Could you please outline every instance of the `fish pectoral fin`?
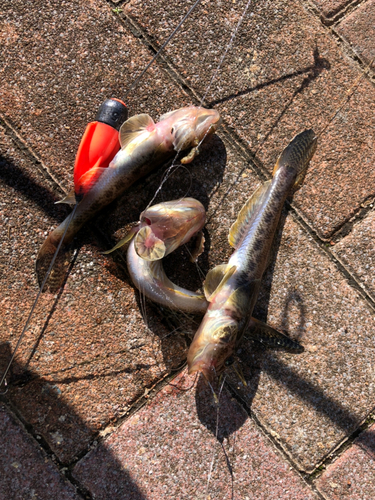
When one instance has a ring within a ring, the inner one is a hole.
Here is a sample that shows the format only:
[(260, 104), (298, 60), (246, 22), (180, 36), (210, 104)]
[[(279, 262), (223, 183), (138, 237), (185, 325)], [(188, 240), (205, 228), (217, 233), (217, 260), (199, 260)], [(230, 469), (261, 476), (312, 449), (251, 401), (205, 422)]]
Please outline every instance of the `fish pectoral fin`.
[(296, 341), (266, 324), (254, 318), (251, 318), (249, 325), (245, 332), (245, 335), (262, 344), (269, 348), (282, 349), (295, 353), (301, 353), (304, 351), (304, 347)]
[(138, 225), (134, 227), (133, 227), (126, 236), (122, 239), (111, 249), (107, 251), (102, 252), (102, 254), (107, 255), (111, 253), (120, 248), (131, 241), (132, 239), (138, 231)]
[(190, 260), (191, 262), (195, 263), (200, 255), (203, 253), (204, 249), (205, 238), (203, 232), (199, 231), (196, 237), (195, 247), (191, 253)]
[(237, 220), (233, 224), (230, 229), (228, 238), (229, 244), (236, 249), (245, 232), (247, 231), (249, 223), (251, 219), (255, 214), (263, 202), (270, 186), (272, 181), (270, 180), (259, 186), (253, 194), (248, 200), (242, 208), (238, 215)]
[(76, 202), (75, 193), (74, 188), (73, 191), (72, 189), (68, 195), (67, 195), (62, 199), (54, 203), (57, 204), (67, 204), (71, 205), (72, 204), (74, 205)]
[(208, 272), (204, 285), (204, 292), (207, 302), (211, 300), (213, 294), (219, 292), (222, 288), (227, 282), (229, 278), (233, 275), (237, 268), (235, 265), (229, 268), (228, 264), (223, 264), (217, 266)]
[(166, 252), (166, 247), (163, 241), (156, 236), (152, 230), (150, 226), (145, 226), (139, 230), (136, 236), (134, 243), (135, 250), (138, 256), (148, 261), (155, 261), (159, 260), (163, 258)]
[(121, 149), (124, 149), (134, 138), (147, 129), (151, 132), (155, 128), (155, 124), (152, 118), (147, 114), (139, 114), (141, 115), (136, 115), (128, 119), (121, 127), (119, 133), (119, 138)]
[(195, 157), (199, 155), (199, 151), (198, 147), (193, 147), (190, 151), (188, 155), (184, 157), (180, 160), (180, 163), (184, 165), (187, 164), (191, 163)]

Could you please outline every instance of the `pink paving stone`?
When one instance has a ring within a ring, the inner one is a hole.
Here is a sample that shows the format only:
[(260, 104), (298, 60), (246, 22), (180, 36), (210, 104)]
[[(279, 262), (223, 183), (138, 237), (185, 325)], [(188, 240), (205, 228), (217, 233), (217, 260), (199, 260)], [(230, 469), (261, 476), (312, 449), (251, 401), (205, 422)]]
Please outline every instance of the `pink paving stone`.
[[(196, 9), (177, 37), (165, 48), (171, 63), (193, 89), (203, 96), (207, 90), (206, 102), (213, 104), (220, 110), (224, 120), (250, 155), (255, 155), (262, 168), (271, 173), (278, 156), (295, 134), (306, 128), (312, 128), (318, 133), (335, 113), (346, 94), (360, 75), (358, 67), (341, 50), (336, 41), (321, 24), (319, 20), (298, 1), (277, 0), (270, 2), (252, 2), (242, 25), (217, 75), (209, 86), (227, 45), (244, 9), (246, 2), (206, 2)], [(375, 152), (373, 145), (375, 138), (375, 118), (372, 110), (375, 99), (375, 88), (365, 79), (360, 82), (357, 92), (320, 139), (317, 151), (307, 174), (304, 185), (295, 198), (295, 204), (308, 222), (324, 238), (329, 238), (332, 233), (351, 217), (364, 199), (375, 194)], [(161, 44), (173, 26), (177, 25), (188, 6), (165, 0), (134, 0), (124, 5), (124, 11)]]
[(322, 494), (330, 500), (372, 500), (375, 496), (375, 425), (374, 425), (364, 432), (355, 440), (353, 445), (347, 450), (332, 464), (325, 471), (315, 482), (317, 487)]
[(366, 218), (355, 225), (350, 233), (332, 248), (332, 252), (357, 279), (375, 301), (375, 250), (374, 246), (375, 236), (375, 212), (371, 211)]
[(353, 3), (353, 0), (313, 0), (313, 3), (317, 6), (321, 13), (323, 18), (328, 22), (337, 14), (343, 9), (351, 3)]
[[(218, 432), (215, 431), (217, 411), (210, 388), (200, 379), (194, 385), (194, 379), (183, 372), (166, 387), (144, 408), (132, 416), (106, 440), (79, 462), (73, 472), (74, 477), (97, 499), (127, 500), (146, 499), (150, 500), (163, 499), (235, 499), (284, 500), (317, 499), (316, 495), (301, 479), (241, 408), (225, 391), (221, 394), (219, 412)], [(134, 483), (139, 491), (133, 491)], [(227, 455), (227, 466), (224, 451)]]
[(60, 500), (79, 500), (74, 487), (68, 482), (37, 444), (27, 433), (21, 424), (4, 404), (0, 404), (0, 438), (1, 442), (0, 461), (0, 500), (19, 500), (28, 499), (49, 500), (53, 498)]
[(368, 0), (361, 5), (338, 25), (337, 30), (340, 35), (348, 42), (356, 53), (364, 60), (366, 64), (371, 64), (372, 69), (375, 69), (375, 64), (374, 60), (375, 56), (375, 0)]

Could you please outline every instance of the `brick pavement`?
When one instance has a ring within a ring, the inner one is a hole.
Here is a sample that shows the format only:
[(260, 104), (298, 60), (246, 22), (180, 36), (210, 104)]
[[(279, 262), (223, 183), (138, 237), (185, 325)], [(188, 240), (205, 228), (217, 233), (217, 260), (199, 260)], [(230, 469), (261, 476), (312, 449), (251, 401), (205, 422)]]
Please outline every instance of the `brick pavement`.
[[(245, 340), (239, 353), (246, 387), (233, 370), (228, 372), (218, 411), (211, 393), (203, 381), (180, 372), (189, 340), (185, 332), (195, 331), (197, 319), (171, 316), (150, 303), (146, 305), (148, 328), (141, 315), (142, 305), (127, 276), (123, 255), (104, 257), (101, 252), (115, 242), (138, 217), (160, 183), (162, 170), (137, 184), (82, 231), (76, 241), (77, 255), (62, 292), (43, 296), (12, 369), (11, 384), (2, 399), (0, 499), (56, 498), (147, 499), (165, 498), (312, 499), (321, 498), (374, 499), (374, 362), (374, 178), (375, 92), (372, 73), (357, 81), (374, 56), (373, 1), (307, 1), (250, 3), (249, 10), (214, 82), (207, 88), (246, 2), (202, 1), (158, 63), (151, 68), (129, 100), (131, 114), (146, 112), (156, 119), (162, 113), (187, 104), (198, 104), (201, 97), (219, 109), (223, 118), (223, 129), (206, 144), (190, 169), (171, 176), (162, 193), (171, 200), (188, 192), (202, 201), (208, 210), (206, 251), (199, 262), (203, 272), (227, 259), (231, 252), (227, 240), (228, 230), (245, 199), (270, 172), (280, 151), (295, 133), (308, 126), (319, 132), (355, 82), (359, 88), (321, 138), (304, 184), (284, 213), (278, 237), (278, 252), (264, 280), (255, 315), (299, 339), (305, 347), (303, 355), (267, 352)], [(120, 97), (193, 2), (79, 0), (44, 1), (40, 9), (31, 1), (0, 2), (0, 38), (2, 45), (0, 104), (1, 273), (0, 368), (4, 370), (37, 291), (33, 267), (36, 254), (48, 231), (66, 216), (66, 208), (52, 204), (72, 186), (72, 165), (82, 132), (105, 97)], [(165, 264), (171, 278), (190, 288), (200, 287), (200, 277), (181, 252)]]

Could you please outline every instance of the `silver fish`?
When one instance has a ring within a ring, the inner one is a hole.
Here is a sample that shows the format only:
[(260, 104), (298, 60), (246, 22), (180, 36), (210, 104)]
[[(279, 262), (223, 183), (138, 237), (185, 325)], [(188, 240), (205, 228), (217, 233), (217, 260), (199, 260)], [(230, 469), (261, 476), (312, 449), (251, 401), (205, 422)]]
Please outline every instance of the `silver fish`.
[[(162, 116), (159, 122), (155, 124), (151, 117), (146, 114), (137, 115), (132, 117), (123, 124), (119, 133), (121, 148), (107, 168), (95, 167), (84, 174), (80, 180), (88, 190), (78, 205), (73, 218), (69, 223), (69, 217), (50, 233), (38, 253), (36, 264), (36, 269), (39, 285), (41, 284), (66, 227), (69, 225), (64, 240), (64, 246), (69, 245), (80, 228), (99, 211), (119, 196), (133, 183), (170, 158), (175, 151), (190, 149), (189, 154), (182, 159), (181, 163), (190, 163), (198, 152), (198, 146), (202, 140), (216, 131), (221, 121), (219, 113), (215, 110), (209, 110), (199, 107), (192, 106), (170, 112)], [(72, 195), (68, 196), (63, 202), (72, 203)], [(51, 280), (58, 281), (58, 277), (52, 275)]]
[[(197, 313), (204, 314), (209, 304), (202, 293), (196, 293), (180, 287), (169, 280), (164, 271), (161, 258), (170, 253), (175, 249), (188, 241), (203, 228), (205, 221), (205, 209), (200, 202), (192, 198), (185, 198), (180, 200), (165, 202), (149, 208), (141, 214), (141, 221), (138, 227), (139, 231), (132, 240), (127, 252), (127, 261), (129, 273), (134, 284), (140, 292), (153, 301), (171, 309), (183, 311), (189, 313)], [(138, 241), (137, 236), (141, 236)]]
[(247, 330), (253, 328), (257, 330), (262, 329), (266, 335), (270, 329), (276, 337), (281, 334), (270, 327), (254, 320), (251, 316), (259, 293), (261, 279), (268, 264), (273, 241), (284, 203), (288, 195), (300, 186), (303, 181), (307, 167), (316, 149), (317, 141), (313, 130), (306, 130), (296, 136), (284, 150), (278, 159), (273, 172), (273, 178), (259, 187), (241, 210), (237, 219), (230, 229), (229, 242), (235, 249), (227, 264), (217, 266), (208, 273), (204, 287), (209, 306), (207, 311), (190, 347), (188, 354), (189, 373), (202, 372), (207, 379), (211, 379), (225, 368), (225, 363), (235, 350)]

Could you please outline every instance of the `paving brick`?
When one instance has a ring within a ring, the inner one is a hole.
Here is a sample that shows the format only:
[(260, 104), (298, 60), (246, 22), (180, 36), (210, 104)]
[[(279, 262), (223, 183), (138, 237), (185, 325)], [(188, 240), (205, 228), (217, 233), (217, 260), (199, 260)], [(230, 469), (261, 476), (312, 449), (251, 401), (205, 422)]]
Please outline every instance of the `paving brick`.
[(318, 8), (324, 20), (329, 23), (336, 15), (354, 0), (313, 0), (313, 2)]
[[(173, 315), (165, 325), (165, 314), (153, 305), (145, 303), (148, 329), (142, 315), (143, 303), (129, 281), (121, 255), (115, 260), (99, 253), (112, 245), (88, 230), (82, 232), (77, 243), (80, 250), (62, 293), (57, 295), (44, 294), (35, 312), (12, 370), (14, 384), (8, 394), (28, 423), (46, 439), (52, 449), (63, 462), (69, 462), (89, 445), (98, 431), (124, 414), (132, 403), (159, 379), (182, 364), (186, 358), (186, 339), (180, 334), (189, 331), (193, 334), (200, 320)], [(34, 270), (35, 256), (49, 229), (65, 216), (65, 210), (53, 205), (53, 182), (45, 182), (43, 174), (21, 152), (1, 128), (0, 145), (2, 153), (1, 184), (1, 223), (5, 230), (1, 234), (0, 277), (0, 303), (6, 313), (0, 317), (0, 341), (10, 342), (13, 350), (37, 292)], [(247, 176), (249, 189), (254, 190), (258, 181), (230, 146), (216, 137), (202, 149), (201, 155), (183, 178), (177, 183), (173, 174), (161, 193), (161, 199), (177, 199), (187, 192), (201, 200), (207, 208), (212, 192), (221, 200), (228, 186), (243, 174)], [(160, 172), (152, 179), (135, 187), (97, 220), (96, 225), (110, 238), (112, 234), (123, 235), (125, 225), (136, 220), (155, 192), (162, 178)], [(203, 284), (197, 270), (189, 261), (187, 250), (168, 257), (165, 268), (169, 276), (178, 283), (191, 289), (196, 289)], [(227, 200), (222, 204), (234, 218), (236, 206)], [(207, 272), (209, 264), (207, 255), (199, 261), (203, 273)], [(226, 231), (231, 218), (226, 217), (227, 224), (221, 231)], [(19, 379), (27, 369), (29, 377)]]
[(354, 226), (350, 233), (332, 248), (332, 252), (336, 255), (345, 266), (359, 281), (364, 287), (369, 294), (375, 301), (375, 252), (374, 248), (375, 228), (375, 214), (373, 210), (364, 220)]
[(60, 473), (56, 467), (42, 451), (30, 436), (26, 432), (21, 424), (10, 412), (5, 405), (0, 403), (0, 437), (1, 441), (0, 466), (1, 470), (0, 479), (0, 500), (46, 499), (57, 498), (61, 500), (77, 500), (81, 497), (76, 494), (75, 489)]
[[(52, 449), (62, 461), (69, 461), (86, 447), (96, 432), (126, 411), (128, 405), (143, 394), (145, 387), (151, 385), (171, 369), (177, 367), (185, 358), (186, 341), (177, 334), (172, 337), (160, 321), (160, 312), (152, 307), (146, 309), (150, 329), (145, 325), (136, 293), (120, 268), (116, 268), (112, 259), (104, 258), (100, 253), (95, 237), (88, 230), (83, 236), (85, 244), (84, 249), (80, 251), (64, 288), (59, 295), (43, 294), (37, 307), (11, 371), (13, 382), (17, 384), (9, 388), (8, 395), (28, 423), (46, 439)], [(46, 235), (44, 230), (63, 218), (65, 211), (53, 205), (54, 198), (51, 183), (20, 150), (0, 126), (0, 197), (1, 201), (0, 224), (4, 229), (1, 234), (0, 271), (0, 342), (10, 342), (12, 351), (21, 332), (37, 293), (34, 265), (36, 254)], [(11, 353), (2, 351), (1, 375)], [(27, 371), (29, 376), (20, 378)]]
[(265, 352), (249, 341), (242, 343), (239, 356), (247, 387), (243, 387), (237, 374), (233, 373), (230, 380), (231, 385), (246, 402), (265, 427), (278, 439), (279, 443), (301, 469), (310, 472), (348, 436), (359, 426), (373, 406), (375, 388), (373, 372), (374, 328), (374, 314), (357, 292), (351, 288), (332, 262), (291, 218), (287, 218), (283, 230), (277, 257), (264, 278), (261, 295), (253, 315), (298, 340), (305, 346), (305, 353), (297, 354)]
[[(0, 110), (66, 189), (71, 189), (73, 165), (77, 149), (87, 124), (94, 120), (99, 107), (105, 99), (112, 97), (123, 98), (135, 78), (151, 59), (150, 54), (136, 37), (120, 23), (119, 19), (106, 2), (85, 0), (67, 0), (62, 3), (49, 0), (43, 1), (43, 8), (36, 9), (34, 0), (16, 0), (12, 2), (3, 2), (0, 18), (0, 39), (2, 46), (2, 60), (6, 61), (0, 91)], [(136, 91), (132, 92), (127, 100), (131, 114), (147, 111), (155, 120), (164, 112), (191, 102), (186, 96), (155, 64), (144, 77)]]
[[(315, 495), (293, 470), (285, 460), (239, 406), (225, 391), (221, 394), (217, 432), (216, 427), (217, 408), (213, 400), (211, 389), (201, 379), (194, 385), (194, 379), (182, 373), (143, 409), (128, 419), (120, 428), (77, 464), (72, 474), (98, 499), (165, 499), (218, 498), (251, 499), (316, 499)], [(130, 489), (124, 478), (129, 476), (140, 490), (136, 493)]]
[[(337, 44), (312, 13), (305, 10), (301, 2), (279, 0), (275, 2), (252, 2), (237, 36), (207, 94), (206, 102), (217, 105), (225, 121), (242, 141), (249, 154), (254, 155), (263, 167), (270, 173), (280, 152), (295, 134), (310, 126), (317, 132), (328, 122), (359, 75), (354, 63), (345, 56)], [(303, 215), (322, 237), (327, 238), (350, 217), (365, 198), (375, 193), (374, 153), (375, 119), (371, 111), (375, 97), (375, 89), (368, 81), (362, 80), (357, 92), (320, 139), (318, 149), (307, 175), (304, 186), (295, 198), (295, 204)], [(176, 38), (167, 46), (166, 51), (172, 63), (186, 80), (200, 95), (204, 95), (244, 8), (245, 2), (223, 2), (219, 4), (207, 2), (197, 9)], [(177, 3), (172, 5), (166, 0), (151, 2), (135, 0), (124, 5), (124, 11), (135, 20), (160, 44), (182, 16), (181, 6)]]
[(365, 432), (363, 432), (350, 448), (343, 453), (334, 463), (330, 465), (316, 481), (316, 486), (328, 500), (372, 500), (375, 496), (375, 424)]
[(338, 33), (346, 39), (356, 53), (364, 60), (366, 64), (371, 64), (372, 69), (375, 69), (375, 64), (374, 60), (375, 56), (375, 0), (368, 0), (361, 5), (338, 25), (337, 29)]

